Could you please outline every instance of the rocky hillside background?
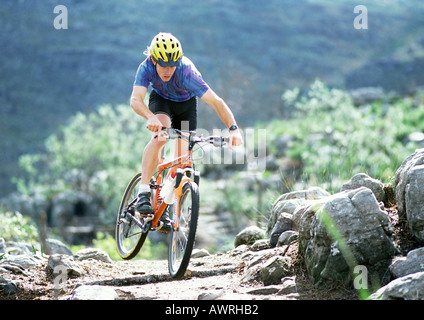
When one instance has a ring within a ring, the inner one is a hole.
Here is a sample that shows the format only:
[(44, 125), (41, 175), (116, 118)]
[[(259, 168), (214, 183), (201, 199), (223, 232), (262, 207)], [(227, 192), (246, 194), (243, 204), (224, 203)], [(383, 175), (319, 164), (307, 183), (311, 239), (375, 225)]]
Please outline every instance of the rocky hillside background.
[[(150, 1), (87, 1), (68, 0), (28, 1), (3, 0), (0, 4), (0, 43), (2, 58), (0, 81), (0, 146), (2, 153), (0, 160), (0, 193), (4, 195), (17, 189), (10, 179), (20, 175), (18, 157), (23, 154), (38, 152), (44, 148), (44, 140), (79, 111), (89, 113), (102, 104), (127, 104), (130, 95), (135, 71), (142, 58), (142, 53), (154, 34), (162, 30), (173, 32), (184, 43), (184, 51), (194, 62), (215, 91), (225, 99), (235, 112), (240, 125), (251, 126), (258, 120), (267, 121), (276, 117), (287, 116), (290, 112), (281, 99), (281, 94), (288, 89), (299, 88), (304, 91), (318, 77), (331, 86), (343, 89), (353, 89), (371, 86), (379, 87), (385, 91), (410, 92), (423, 84), (423, 1), (372, 1), (367, 3), (369, 17), (367, 30), (356, 30), (353, 26), (355, 1), (304, 0), (295, 2), (275, 0), (259, 3), (255, 1), (219, 0), (197, 2), (188, 0), (164, 2)], [(68, 30), (56, 30), (53, 25), (55, 6), (60, 4), (68, 7)], [(202, 104), (200, 110), (200, 127), (208, 129), (221, 126), (219, 120), (209, 108)]]

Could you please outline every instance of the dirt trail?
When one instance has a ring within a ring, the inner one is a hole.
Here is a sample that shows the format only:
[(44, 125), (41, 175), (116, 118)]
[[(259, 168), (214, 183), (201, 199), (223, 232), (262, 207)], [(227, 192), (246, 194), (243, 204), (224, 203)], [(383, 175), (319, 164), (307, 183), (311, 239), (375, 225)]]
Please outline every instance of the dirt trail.
[(301, 265), (297, 266), (294, 274), (290, 278), (295, 281), (295, 287), (288, 294), (276, 293), (282, 286), (265, 286), (260, 282), (254, 281), (247, 282), (242, 279), (245, 275), (247, 259), (243, 253), (237, 253), (233, 250), (223, 254), (211, 255), (199, 258), (192, 258), (185, 276), (182, 280), (174, 280), (169, 276), (167, 260), (155, 261), (139, 260), (106, 262), (90, 259), (75, 262), (86, 271), (83, 275), (75, 278), (69, 277), (55, 287), (55, 278), (47, 272), (47, 261), (37, 267), (25, 269), (23, 273), (17, 274), (0, 274), (3, 278), (16, 284), (18, 289), (18, 293), (8, 296), (0, 295), (0, 300), (5, 299), (15, 300), (24, 299), (51, 300), (72, 300), (75, 289), (82, 285), (91, 286), (99, 286), (103, 289), (112, 288), (117, 294), (119, 300), (267, 300), (280, 299), (284, 300), (321, 299), (351, 299), (356, 297), (350, 292), (325, 292), (316, 290), (305, 277)]

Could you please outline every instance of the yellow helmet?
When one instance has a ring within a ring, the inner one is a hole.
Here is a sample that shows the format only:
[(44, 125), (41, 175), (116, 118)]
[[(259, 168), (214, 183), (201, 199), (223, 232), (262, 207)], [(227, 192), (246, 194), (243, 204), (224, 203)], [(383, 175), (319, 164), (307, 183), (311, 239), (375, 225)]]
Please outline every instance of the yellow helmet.
[(181, 45), (178, 39), (170, 33), (161, 32), (154, 37), (149, 48), (150, 54), (154, 61), (158, 63), (161, 67), (169, 67), (178, 66), (181, 60), (183, 53)]

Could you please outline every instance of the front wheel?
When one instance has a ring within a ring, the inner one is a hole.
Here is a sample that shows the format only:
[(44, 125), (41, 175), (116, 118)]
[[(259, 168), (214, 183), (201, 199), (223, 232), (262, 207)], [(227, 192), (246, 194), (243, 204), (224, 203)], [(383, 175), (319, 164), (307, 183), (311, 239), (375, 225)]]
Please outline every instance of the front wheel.
[(187, 268), (191, 255), (194, 244), (199, 212), (199, 193), (197, 184), (192, 181), (188, 181), (184, 183), (182, 190), (182, 194), (179, 200), (178, 210), (173, 218), (174, 229), (171, 231), (170, 240), (168, 261), (169, 271), (172, 278), (179, 279), (183, 277)]

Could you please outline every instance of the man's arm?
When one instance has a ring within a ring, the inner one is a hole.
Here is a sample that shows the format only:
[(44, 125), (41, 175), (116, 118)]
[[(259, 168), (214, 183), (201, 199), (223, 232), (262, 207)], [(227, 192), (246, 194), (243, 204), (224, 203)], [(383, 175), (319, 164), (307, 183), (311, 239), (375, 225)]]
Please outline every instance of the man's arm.
[(147, 92), (147, 88), (143, 86), (134, 86), (133, 89), (130, 102), (131, 106), (136, 113), (148, 120), (147, 124), (147, 128), (151, 131), (155, 132), (161, 130), (162, 124), (157, 118), (149, 109), (144, 103), (144, 99)]
[[(208, 89), (205, 94), (200, 98), (211, 106), (216, 112), (225, 125), (229, 128), (233, 125), (237, 125), (233, 114), (231, 110), (227, 105), (224, 100), (217, 95), (212, 89)], [(229, 146), (230, 150), (233, 145), (236, 146), (242, 144), (243, 141), (240, 133), (238, 129), (230, 131), (230, 141)]]

